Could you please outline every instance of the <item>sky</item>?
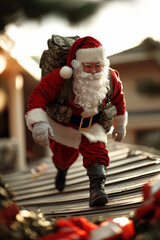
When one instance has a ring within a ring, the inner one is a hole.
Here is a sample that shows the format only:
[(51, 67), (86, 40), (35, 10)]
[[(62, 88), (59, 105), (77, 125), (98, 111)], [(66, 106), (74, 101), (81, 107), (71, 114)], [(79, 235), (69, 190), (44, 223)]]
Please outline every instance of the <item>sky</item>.
[(128, 1), (124, 0), (123, 1), (115, 0), (107, 3), (95, 14), (87, 19), (76, 25), (71, 25), (66, 19), (52, 14), (45, 16), (38, 21), (31, 21), (22, 22), (17, 28), (15, 25), (11, 24), (6, 27), (6, 31), (14, 38), (17, 43), (17, 46), (24, 51), (26, 55), (30, 56), (41, 55), (44, 49), (47, 49), (47, 41), (51, 36), (52, 34), (56, 34), (64, 36), (69, 36), (78, 35), (81, 37), (90, 35), (98, 39), (106, 49), (107, 56), (117, 53), (137, 45), (147, 37), (151, 37), (160, 41), (160, 29), (159, 25), (160, 21), (160, 16), (159, 12), (160, 8), (160, 0), (132, 0)]

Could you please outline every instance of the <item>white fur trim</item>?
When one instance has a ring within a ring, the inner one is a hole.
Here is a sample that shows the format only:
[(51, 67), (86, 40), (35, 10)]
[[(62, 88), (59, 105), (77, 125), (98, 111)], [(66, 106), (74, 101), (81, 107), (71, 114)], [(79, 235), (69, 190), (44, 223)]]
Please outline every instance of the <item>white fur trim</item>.
[(92, 142), (95, 143), (99, 141), (102, 142), (104, 142), (107, 147), (107, 136), (102, 126), (98, 124), (95, 124), (88, 129), (79, 131), (71, 127), (67, 127), (60, 124), (51, 119), (50, 120), (50, 124), (53, 129), (55, 141), (64, 145), (70, 147), (77, 149), (79, 148), (81, 141), (81, 134), (83, 134), (92, 144)]
[(71, 66), (75, 69), (79, 68), (81, 64), (80, 62), (74, 59), (71, 61)]
[(70, 79), (73, 73), (73, 72), (72, 68), (67, 66), (63, 66), (60, 71), (60, 76), (65, 79)]
[(79, 148), (81, 141), (81, 134), (82, 134), (87, 137), (87, 139), (91, 142), (95, 143), (99, 141), (104, 142), (107, 147), (107, 136), (102, 126), (98, 124), (95, 124), (88, 129), (79, 131), (71, 127), (67, 127), (62, 125), (62, 124), (56, 122), (48, 117), (46, 112), (42, 109), (40, 108), (36, 108), (38, 109), (33, 109), (30, 111), (25, 115), (26, 123), (30, 131), (31, 130), (32, 132), (32, 125), (37, 122), (47, 122), (52, 127), (55, 141), (66, 146), (71, 147), (77, 149)]
[(54, 136), (55, 141), (66, 146), (78, 149), (81, 141), (81, 133), (77, 130), (71, 127), (67, 127), (60, 124), (51, 119), (48, 120), (50, 120), (50, 124), (53, 130)]
[(37, 109), (33, 109), (26, 113), (25, 117), (27, 126), (28, 126), (29, 130), (33, 131), (32, 130), (32, 125), (36, 123), (37, 122), (45, 122), (49, 123), (48, 119), (47, 114), (44, 110), (40, 108), (35, 108)]
[(92, 143), (95, 143), (99, 141), (100, 142), (104, 142), (107, 148), (107, 134), (106, 134), (104, 129), (101, 125), (97, 124), (92, 125), (89, 129), (79, 131)]
[(102, 45), (102, 47), (93, 48), (79, 49), (76, 51), (76, 60), (82, 62), (80, 63), (89, 62), (87, 63), (94, 62), (99, 62), (104, 61), (106, 56), (105, 55), (105, 49)]
[(124, 115), (118, 115), (113, 118), (113, 124), (114, 128), (116, 126), (122, 126), (122, 125), (126, 126), (128, 122), (128, 112), (126, 111)]

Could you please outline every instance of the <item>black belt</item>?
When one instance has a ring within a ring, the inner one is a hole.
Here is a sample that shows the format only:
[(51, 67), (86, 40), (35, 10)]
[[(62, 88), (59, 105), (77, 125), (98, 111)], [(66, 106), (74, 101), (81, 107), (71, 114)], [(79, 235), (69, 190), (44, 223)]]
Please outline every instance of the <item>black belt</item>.
[(93, 123), (97, 122), (100, 116), (101, 112), (99, 112), (99, 113), (91, 117), (87, 117), (79, 116), (73, 114), (70, 120), (70, 122), (79, 127), (79, 130), (89, 128)]

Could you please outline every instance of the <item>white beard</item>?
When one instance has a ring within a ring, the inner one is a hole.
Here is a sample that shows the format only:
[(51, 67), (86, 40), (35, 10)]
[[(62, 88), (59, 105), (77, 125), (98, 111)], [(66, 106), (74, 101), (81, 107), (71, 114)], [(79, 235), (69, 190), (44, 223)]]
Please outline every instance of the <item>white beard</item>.
[(77, 106), (78, 107), (82, 107), (84, 111), (83, 111), (81, 115), (87, 117), (92, 116), (98, 113), (98, 108), (99, 104), (101, 104), (105, 98), (109, 88), (109, 81), (108, 76), (109, 68), (105, 65), (102, 71), (98, 73), (92, 74), (83, 72), (82, 68), (82, 64), (79, 68), (74, 69), (74, 74), (73, 91), (75, 94), (75, 101), (74, 101)]

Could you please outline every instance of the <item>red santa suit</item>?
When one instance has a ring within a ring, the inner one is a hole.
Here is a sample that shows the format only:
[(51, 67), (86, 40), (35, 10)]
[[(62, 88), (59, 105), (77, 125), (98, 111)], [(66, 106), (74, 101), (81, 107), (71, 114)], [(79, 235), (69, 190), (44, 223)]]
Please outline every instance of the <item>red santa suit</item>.
[[(64, 123), (60, 123), (52, 119), (47, 115), (46, 110), (48, 103), (55, 101), (60, 93), (65, 81), (67, 81), (63, 78), (70, 78), (72, 75), (66, 76), (66, 67), (61, 67), (54, 70), (49, 74), (47, 76), (43, 77), (41, 81), (33, 91), (31, 95), (29, 100), (28, 107), (26, 115), (26, 122), (28, 127), (31, 131), (35, 123), (40, 122), (46, 122), (52, 127), (54, 135), (54, 139), (50, 139), (49, 142), (50, 147), (53, 153), (53, 157), (52, 158), (55, 165), (61, 169), (65, 169), (72, 165), (79, 155), (80, 153), (83, 157), (83, 163), (84, 167), (88, 167), (91, 163), (100, 163), (106, 166), (110, 165), (109, 164), (109, 158), (107, 148), (107, 138), (106, 133), (104, 129), (98, 122), (98, 120), (93, 122), (89, 128), (85, 129), (79, 129), (79, 127), (72, 122)], [(112, 82), (113, 92), (112, 96), (110, 99), (111, 103), (116, 107), (117, 111), (117, 115), (112, 123), (115, 125), (126, 125), (127, 121), (126, 108), (124, 94), (122, 90), (122, 84), (118, 76), (118, 72), (110, 68), (107, 69), (110, 73)], [(100, 61), (104, 54), (102, 48), (95, 53), (96, 48), (90, 49), (87, 44), (87, 50), (84, 55), (80, 53), (78, 56), (78, 61), (84, 62), (84, 60), (87, 56), (87, 61), (91, 63), (94, 58), (94, 62)], [(72, 108), (73, 115), (81, 117), (84, 109), (79, 107), (75, 104), (75, 95), (73, 91), (72, 93), (71, 100), (67, 99), (66, 105)], [(73, 46), (71, 50), (67, 62), (70, 71), (71, 60), (75, 58), (75, 54), (77, 47)], [(107, 97), (107, 93), (103, 101), (103, 105), (105, 105), (105, 101)], [(94, 52), (87, 52), (88, 49)]]

